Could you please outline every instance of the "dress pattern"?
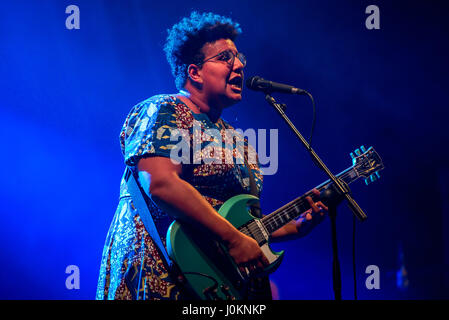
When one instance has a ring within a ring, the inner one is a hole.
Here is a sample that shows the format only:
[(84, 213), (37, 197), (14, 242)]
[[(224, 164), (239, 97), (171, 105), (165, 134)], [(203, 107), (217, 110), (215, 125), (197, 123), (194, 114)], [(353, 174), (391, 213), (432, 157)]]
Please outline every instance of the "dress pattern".
[[(262, 189), (262, 177), (255, 151), (244, 137), (234, 131), (231, 125), (220, 118), (215, 124), (204, 114), (194, 114), (190, 108), (174, 95), (156, 95), (138, 104), (132, 108), (125, 121), (120, 134), (120, 143), (125, 165), (135, 167), (141, 158), (154, 156), (173, 157), (176, 150), (183, 167), (182, 178), (188, 182), (217, 210), (225, 201), (233, 196), (244, 193), (250, 193), (249, 172), (243, 161), (243, 155), (248, 159), (250, 169), (254, 176), (258, 192)], [(150, 236), (144, 226), (128, 192), (125, 180), (121, 178), (119, 203), (109, 229), (103, 251), (97, 288), (96, 299), (149, 299), (156, 300), (169, 299), (174, 300), (187, 298), (168, 273)], [(152, 202), (149, 210), (164, 244), (166, 232), (173, 219)], [(250, 159), (254, 154), (256, 161)]]

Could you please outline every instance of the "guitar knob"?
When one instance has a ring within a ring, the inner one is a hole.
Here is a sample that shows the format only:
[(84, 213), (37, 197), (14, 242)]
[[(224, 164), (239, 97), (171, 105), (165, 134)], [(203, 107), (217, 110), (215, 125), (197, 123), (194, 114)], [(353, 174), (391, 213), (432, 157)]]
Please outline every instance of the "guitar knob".
[(223, 284), (220, 287), (221, 290), (224, 295), (226, 296), (226, 300), (234, 300), (234, 297), (230, 294), (229, 289), (231, 289), (227, 286)]
[(203, 293), (207, 300), (221, 300), (217, 293), (217, 288), (214, 286), (207, 288), (203, 290)]

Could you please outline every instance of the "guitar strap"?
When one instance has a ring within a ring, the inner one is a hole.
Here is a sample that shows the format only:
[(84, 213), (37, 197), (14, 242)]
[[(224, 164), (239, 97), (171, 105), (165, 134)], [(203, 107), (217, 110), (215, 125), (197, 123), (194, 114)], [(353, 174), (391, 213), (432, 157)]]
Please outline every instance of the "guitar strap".
[[(188, 295), (194, 295), (186, 284), (184, 277), (176, 265), (169, 257), (168, 253), (157, 230), (151, 214), (148, 208), (148, 201), (152, 201), (146, 194), (136, 179), (136, 173), (127, 165), (125, 173), (125, 180), (127, 184), (128, 192), (130, 193), (132, 200), (147, 231), (153, 240), (160, 255), (161, 259), (169, 274), (173, 275), (175, 280), (178, 284), (183, 285)], [(249, 174), (250, 186), (250, 193), (258, 198), (259, 195), (253, 174), (245, 155), (243, 158)], [(251, 213), (257, 217), (261, 217), (261, 211), (259, 203), (251, 204)], [(256, 299), (260, 297), (253, 293), (249, 295)], [(271, 297), (271, 289), (269, 292)]]
[(131, 195), (134, 204), (145, 227), (145, 228), (155, 243), (164, 264), (168, 271), (171, 271), (173, 268), (173, 264), (171, 260), (168, 255), (167, 251), (158, 232), (154, 222), (151, 214), (148, 208), (148, 202), (146, 201), (151, 201), (146, 194), (138, 182), (133, 171), (130, 167), (126, 167), (125, 179), (128, 187), (128, 191)]
[(168, 272), (172, 277), (175, 283), (180, 287), (182, 287), (185, 298), (190, 299), (196, 299), (198, 298), (188, 285), (183, 274), (177, 265), (171, 260), (154, 223), (153, 218), (148, 208), (149, 201), (152, 201), (147, 195), (138, 182), (134, 170), (127, 166), (125, 174), (125, 180), (134, 205), (136, 208), (145, 227), (155, 244), (161, 259)]
[(144, 224), (145, 228), (153, 240), (159, 253), (161, 260), (168, 272), (173, 278), (173, 279), (178, 286), (182, 287), (184, 298), (189, 299), (200, 299), (188, 284), (184, 275), (179, 268), (178, 265), (171, 260), (154, 223), (153, 218), (148, 207), (149, 201), (152, 201), (147, 195), (136, 178), (136, 174), (133, 169), (127, 166), (125, 174), (125, 180), (134, 205), (139, 213), (140, 218)]

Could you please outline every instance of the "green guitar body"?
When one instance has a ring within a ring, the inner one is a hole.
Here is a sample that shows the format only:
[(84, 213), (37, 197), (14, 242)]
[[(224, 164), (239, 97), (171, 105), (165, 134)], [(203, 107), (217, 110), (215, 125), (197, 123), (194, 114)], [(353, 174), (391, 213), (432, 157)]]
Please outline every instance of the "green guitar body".
[[(167, 247), (169, 255), (177, 265), (186, 278), (188, 287), (201, 299), (231, 299), (242, 300), (248, 298), (248, 289), (253, 289), (252, 283), (255, 279), (250, 279), (246, 274), (242, 275), (224, 246), (203, 230), (195, 229), (175, 220), (170, 226), (167, 233)], [(261, 219), (250, 214), (249, 207), (260, 200), (256, 197), (251, 195), (239, 195), (231, 198), (222, 205), (218, 213), (242, 232), (254, 238), (269, 261), (269, 265), (261, 275), (266, 275), (276, 270), (282, 260), (284, 252), (273, 252), (269, 246), (270, 235), (268, 229), (273, 232), (291, 221), (310, 208), (306, 196), (315, 197), (312, 192), (308, 192)], [(378, 171), (385, 169), (382, 160), (373, 147), (366, 149), (362, 146), (351, 154), (353, 165), (336, 176), (347, 185), (362, 177), (366, 178), (364, 183), (368, 184), (380, 178)], [(320, 192), (324, 191), (333, 184), (330, 179), (315, 188)]]
[[(251, 281), (246, 274), (242, 275), (231, 256), (227, 252), (226, 248), (203, 230), (197, 229), (175, 220), (170, 226), (167, 233), (167, 248), (170, 256), (184, 275), (191, 290), (202, 300), (214, 299), (233, 300), (241, 300), (246, 299), (248, 287)], [(258, 219), (249, 213), (249, 206), (260, 200), (256, 196), (243, 194), (231, 198), (222, 205), (218, 213), (238, 229)], [(276, 270), (281, 263), (284, 252), (275, 252), (270, 250), (268, 239), (265, 244), (261, 245), (261, 249), (267, 257), (270, 263), (261, 275), (266, 275)]]

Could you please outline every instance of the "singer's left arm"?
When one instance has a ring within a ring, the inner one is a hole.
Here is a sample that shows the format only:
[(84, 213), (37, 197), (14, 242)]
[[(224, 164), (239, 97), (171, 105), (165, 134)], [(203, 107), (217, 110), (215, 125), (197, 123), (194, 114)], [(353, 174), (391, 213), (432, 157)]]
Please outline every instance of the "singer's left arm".
[[(277, 230), (271, 234), (271, 242), (278, 242), (296, 239), (304, 236), (308, 234), (314, 228), (324, 220), (327, 214), (328, 207), (320, 201), (314, 203), (311, 197), (306, 197), (306, 199), (310, 205), (310, 209), (301, 214), (299, 218), (287, 224), (281, 228)], [(314, 193), (320, 193), (316, 190), (313, 190)]]

